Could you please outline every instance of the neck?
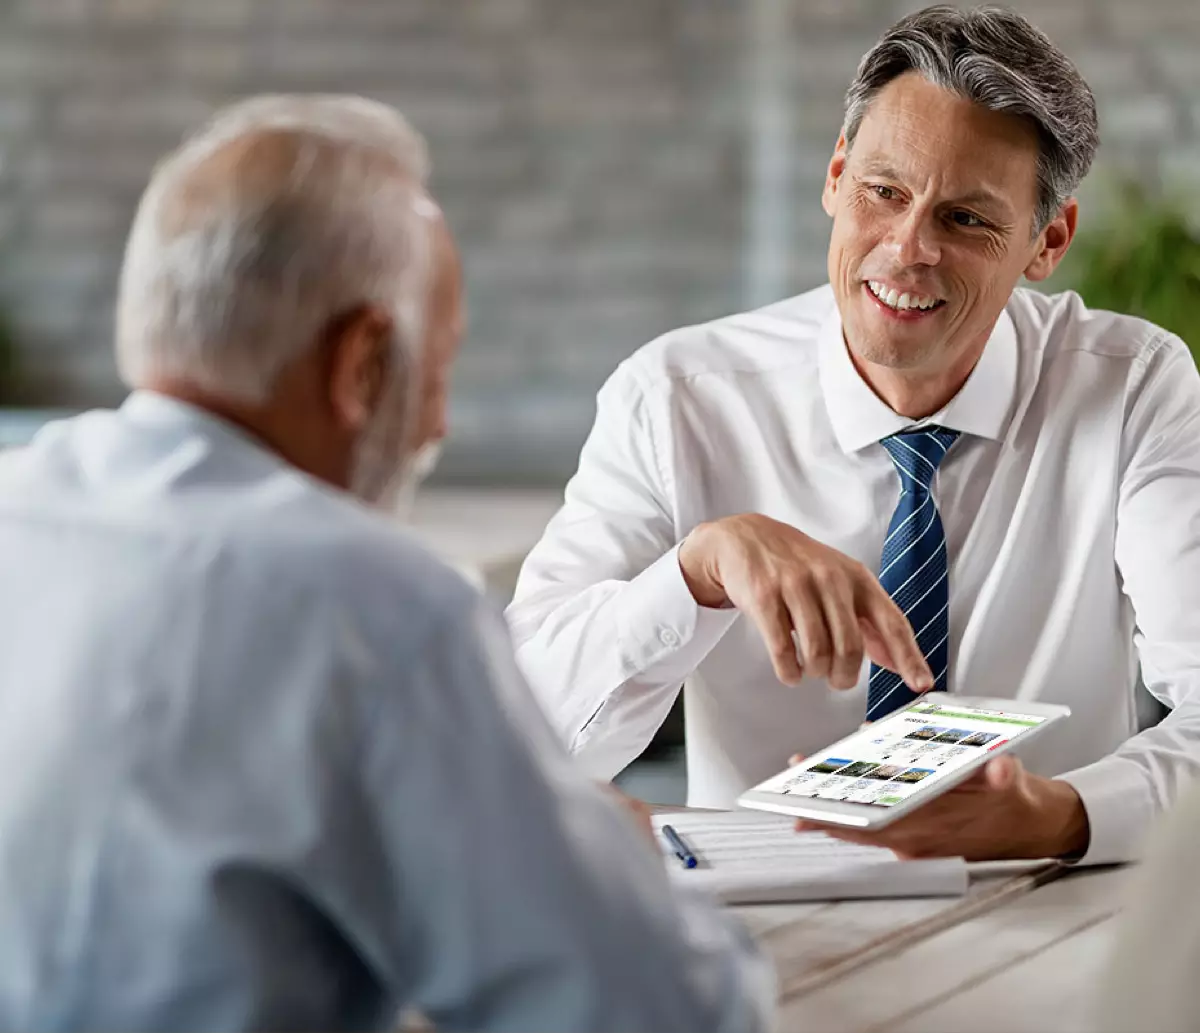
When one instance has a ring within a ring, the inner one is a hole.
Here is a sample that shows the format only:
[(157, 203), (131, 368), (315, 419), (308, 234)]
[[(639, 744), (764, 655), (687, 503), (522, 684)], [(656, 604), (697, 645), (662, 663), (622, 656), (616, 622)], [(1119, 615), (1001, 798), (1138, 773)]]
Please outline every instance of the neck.
[(942, 410), (961, 390), (981, 357), (983, 345), (959, 356), (946, 368), (936, 371), (921, 368), (903, 369), (875, 364), (861, 359), (850, 346), (846, 347), (852, 363), (862, 379), (883, 402), (897, 414), (913, 420), (924, 419)]
[(337, 451), (321, 446), (321, 434), (313, 434), (315, 421), (296, 418), (304, 410), (285, 399), (275, 397), (262, 404), (251, 404), (229, 399), (191, 384), (168, 380), (157, 380), (140, 386), (144, 389), (178, 400), (207, 412), (238, 428), (266, 449), (296, 468), (338, 488), (349, 489), (350, 461), (339, 462)]

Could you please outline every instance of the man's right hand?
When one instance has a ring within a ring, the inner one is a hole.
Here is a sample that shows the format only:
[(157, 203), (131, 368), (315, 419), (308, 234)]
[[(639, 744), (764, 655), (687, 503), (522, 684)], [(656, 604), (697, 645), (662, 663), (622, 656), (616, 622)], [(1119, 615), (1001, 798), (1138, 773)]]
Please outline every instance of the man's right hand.
[(848, 689), (858, 682), (864, 651), (873, 662), (898, 673), (915, 692), (933, 687), (933, 676), (916, 642), (911, 625), (870, 570), (857, 561), (813, 539), (793, 527), (759, 514), (742, 514), (699, 525), (685, 539), (678, 553), (682, 575), (695, 600), (704, 607), (735, 606), (756, 623), (768, 647), (777, 677), (785, 684), (795, 684), (804, 676), (827, 680), (833, 688)]

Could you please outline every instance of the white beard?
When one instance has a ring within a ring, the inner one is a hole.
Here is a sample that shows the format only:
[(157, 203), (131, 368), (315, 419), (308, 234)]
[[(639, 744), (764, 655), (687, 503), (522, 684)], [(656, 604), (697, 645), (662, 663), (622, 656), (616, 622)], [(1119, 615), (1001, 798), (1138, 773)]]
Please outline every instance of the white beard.
[(407, 475), (409, 463), (402, 450), (402, 442), (406, 436), (405, 427), (403, 397), (396, 397), (403, 389), (399, 383), (393, 383), (381, 400), (377, 412), (363, 432), (355, 450), (349, 486), (351, 493), (369, 505), (386, 508), (386, 499), (401, 487)]
[(396, 464), (387, 456), (389, 439), (394, 432), (389, 420), (383, 419), (378, 421), (367, 429), (357, 451), (350, 487), (351, 492), (372, 507), (405, 520), (411, 515), (417, 491), (424, 480), (433, 472), (441, 456), (442, 447), (440, 442), (428, 442)]
[(382, 497), (375, 505), (404, 522), (410, 519), (418, 491), (423, 483), (434, 471), (442, 455), (442, 445), (440, 441), (431, 441), (421, 447), (406, 460), (401, 471), (395, 476)]
[(441, 456), (441, 441), (429, 441), (408, 454), (404, 447), (411, 431), (404, 413), (416, 412), (417, 399), (408, 395), (406, 377), (395, 377), (385, 390), (376, 414), (364, 431), (355, 451), (349, 487), (351, 493), (372, 507), (404, 520), (410, 517), (418, 487), (433, 471)]

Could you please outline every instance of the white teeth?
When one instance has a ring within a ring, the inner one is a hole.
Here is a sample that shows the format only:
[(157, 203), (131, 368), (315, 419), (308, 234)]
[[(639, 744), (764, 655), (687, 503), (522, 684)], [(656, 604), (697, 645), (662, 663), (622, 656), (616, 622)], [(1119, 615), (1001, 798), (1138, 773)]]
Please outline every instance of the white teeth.
[(876, 281), (868, 281), (868, 286), (874, 295), (890, 307), (901, 311), (911, 309), (927, 310), (938, 304), (939, 299), (908, 292), (899, 292)]

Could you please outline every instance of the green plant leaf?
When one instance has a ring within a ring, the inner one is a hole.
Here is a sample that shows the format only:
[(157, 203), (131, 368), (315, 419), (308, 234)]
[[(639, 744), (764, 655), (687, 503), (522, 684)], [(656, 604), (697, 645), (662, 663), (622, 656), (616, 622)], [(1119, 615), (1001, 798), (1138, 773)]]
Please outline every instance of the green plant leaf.
[(1134, 182), (1120, 185), (1113, 210), (1096, 226), (1081, 230), (1064, 263), (1063, 280), (1081, 294), (1088, 307), (1112, 310), (1143, 317), (1180, 336), (1197, 356), (1200, 351), (1200, 234), (1191, 226), (1183, 208), (1166, 198), (1154, 197)]

